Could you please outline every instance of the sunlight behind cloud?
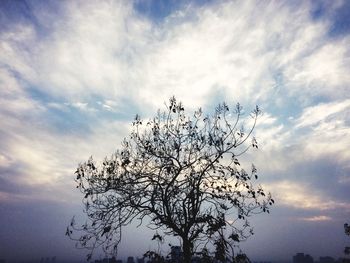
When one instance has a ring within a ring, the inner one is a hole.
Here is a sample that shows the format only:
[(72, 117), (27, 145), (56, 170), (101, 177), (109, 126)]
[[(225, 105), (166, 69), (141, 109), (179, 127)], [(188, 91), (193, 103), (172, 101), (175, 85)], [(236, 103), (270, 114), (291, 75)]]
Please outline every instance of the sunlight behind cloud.
[(319, 222), (328, 221), (332, 220), (332, 218), (328, 216), (320, 215), (321, 216), (316, 216), (310, 217), (300, 218), (300, 220), (312, 222)]
[(275, 182), (270, 184), (266, 186), (273, 191), (276, 199), (282, 205), (296, 208), (300, 209), (313, 210), (318, 210), (323, 211), (335, 209), (345, 209), (346, 211), (350, 211), (350, 204), (337, 201), (339, 200), (332, 200), (324, 196), (313, 189), (309, 186), (306, 186), (300, 183), (284, 180), (286, 181)]

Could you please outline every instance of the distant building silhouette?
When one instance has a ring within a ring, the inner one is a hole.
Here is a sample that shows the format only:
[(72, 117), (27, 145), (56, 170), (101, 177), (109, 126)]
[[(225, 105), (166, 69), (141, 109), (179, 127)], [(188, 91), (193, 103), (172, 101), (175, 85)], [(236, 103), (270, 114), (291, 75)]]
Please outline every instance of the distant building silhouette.
[(304, 253), (298, 253), (294, 256), (293, 257), (293, 263), (314, 263), (314, 261), (312, 257), (313, 256), (307, 255), (309, 254), (304, 255)]
[(127, 263), (136, 263), (134, 261), (134, 257), (130, 256), (127, 258)]
[[(38, 262), (42, 263), (56, 263), (56, 256), (51, 256), (53, 257), (41, 257), (40, 261)], [(1, 260), (0, 263), (2, 263)], [(39, 261), (35, 261), (37, 262)]]
[(182, 258), (182, 251), (180, 246), (172, 246), (171, 249), (171, 254), (170, 252), (171, 258), (171, 262), (177, 263), (181, 262)]
[(113, 256), (112, 258), (105, 258), (101, 260), (95, 260), (94, 263), (123, 263), (122, 260), (115, 260), (117, 259)]
[(141, 258), (137, 258), (137, 263), (144, 263), (144, 258), (143, 257)]
[(320, 257), (319, 259), (319, 263), (334, 263), (336, 262), (334, 258), (327, 256), (323, 257)]
[(192, 255), (191, 263), (200, 263), (202, 259), (201, 258), (199, 255), (194, 255), (193, 257)]

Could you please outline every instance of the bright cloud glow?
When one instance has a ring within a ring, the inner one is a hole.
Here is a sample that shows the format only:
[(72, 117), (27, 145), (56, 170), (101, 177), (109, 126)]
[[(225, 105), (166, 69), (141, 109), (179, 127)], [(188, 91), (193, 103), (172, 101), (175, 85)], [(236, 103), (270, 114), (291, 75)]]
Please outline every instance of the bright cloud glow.
[(346, 211), (350, 211), (350, 204), (345, 202), (339, 202), (336, 200), (331, 200), (329, 197), (323, 196), (322, 192), (317, 191), (313, 190), (310, 186), (308, 187), (300, 183), (289, 181), (280, 181), (282, 182), (271, 183), (267, 187), (273, 191), (276, 197), (280, 204), (286, 206), (300, 209), (313, 210), (318, 210), (320, 211), (336, 209), (345, 209)]
[(300, 219), (304, 221), (315, 222), (320, 222), (333, 220), (328, 216), (320, 215), (322, 216), (316, 216), (310, 217), (302, 218)]

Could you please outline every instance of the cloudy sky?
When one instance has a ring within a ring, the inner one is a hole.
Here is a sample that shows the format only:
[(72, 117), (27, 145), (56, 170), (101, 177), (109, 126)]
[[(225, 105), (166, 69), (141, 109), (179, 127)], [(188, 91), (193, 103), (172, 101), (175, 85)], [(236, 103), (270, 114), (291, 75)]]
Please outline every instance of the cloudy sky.
[[(206, 0), (186, 1), (165, 0), (103, 1), (31, 1), (1, 0), (0, 8), (0, 259), (37, 259), (56, 256), (58, 260), (84, 258), (86, 251), (75, 250), (74, 243), (64, 236), (65, 228), (72, 216), (82, 214), (81, 196), (75, 188), (73, 174), (78, 164), (93, 156), (98, 160), (113, 153), (128, 133), (132, 119), (138, 113), (145, 118), (150, 117), (174, 94), (190, 110), (200, 106), (209, 112), (224, 99), (230, 106), (240, 102), (248, 112), (257, 104), (263, 109), (264, 115), (260, 118), (256, 133), (260, 148), (246, 156), (258, 167), (262, 184), (271, 191), (276, 203), (270, 215), (264, 214), (252, 218), (256, 234), (241, 246), (252, 260), (289, 260), (297, 252), (309, 253), (316, 258), (327, 255), (335, 257), (342, 256), (343, 248), (350, 240), (344, 235), (343, 224), (350, 220), (350, 1), (210, 1)], [(131, 254), (139, 255), (150, 247), (149, 240), (152, 234), (144, 230), (131, 227), (125, 230), (120, 250), (121, 257)]]

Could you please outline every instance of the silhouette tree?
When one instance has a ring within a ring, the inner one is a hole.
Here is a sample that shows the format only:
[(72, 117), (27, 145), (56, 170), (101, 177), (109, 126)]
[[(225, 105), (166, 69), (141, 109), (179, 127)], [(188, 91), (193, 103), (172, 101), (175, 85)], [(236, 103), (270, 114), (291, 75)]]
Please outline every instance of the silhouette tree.
[(191, 261), (191, 257), (200, 247), (205, 248), (212, 243), (217, 250), (216, 259), (224, 261), (229, 250), (229, 244), (240, 242), (253, 234), (248, 219), (250, 215), (265, 212), (269, 212), (269, 208), (274, 202), (269, 193), (265, 193), (261, 186), (255, 186), (254, 183), (258, 177), (256, 168), (253, 164), (249, 173), (242, 168), (238, 158), (250, 148), (258, 148), (257, 141), (252, 135), (260, 111), (258, 107), (251, 113), (249, 121), (251, 127), (247, 132), (243, 129), (242, 118), (242, 107), (238, 104), (232, 112), (226, 103), (217, 106), (213, 115), (204, 115), (201, 109), (187, 115), (183, 106), (172, 97), (164, 112), (159, 111), (153, 119), (144, 121), (137, 115), (133, 122), (130, 136), (123, 141), (121, 148), (109, 158), (105, 158), (102, 164), (98, 166), (92, 158), (78, 166), (76, 173), (77, 188), (84, 194), (83, 202), (88, 221), (80, 227), (73, 218), (65, 233), (76, 242), (77, 247), (90, 249), (88, 260), (97, 247), (102, 247), (105, 252), (116, 253), (117, 247), (121, 239), (121, 228), (137, 219), (141, 225), (147, 218), (147, 226), (152, 229), (162, 229), (164, 234), (180, 237), (183, 253), (183, 261), (187, 263)]

